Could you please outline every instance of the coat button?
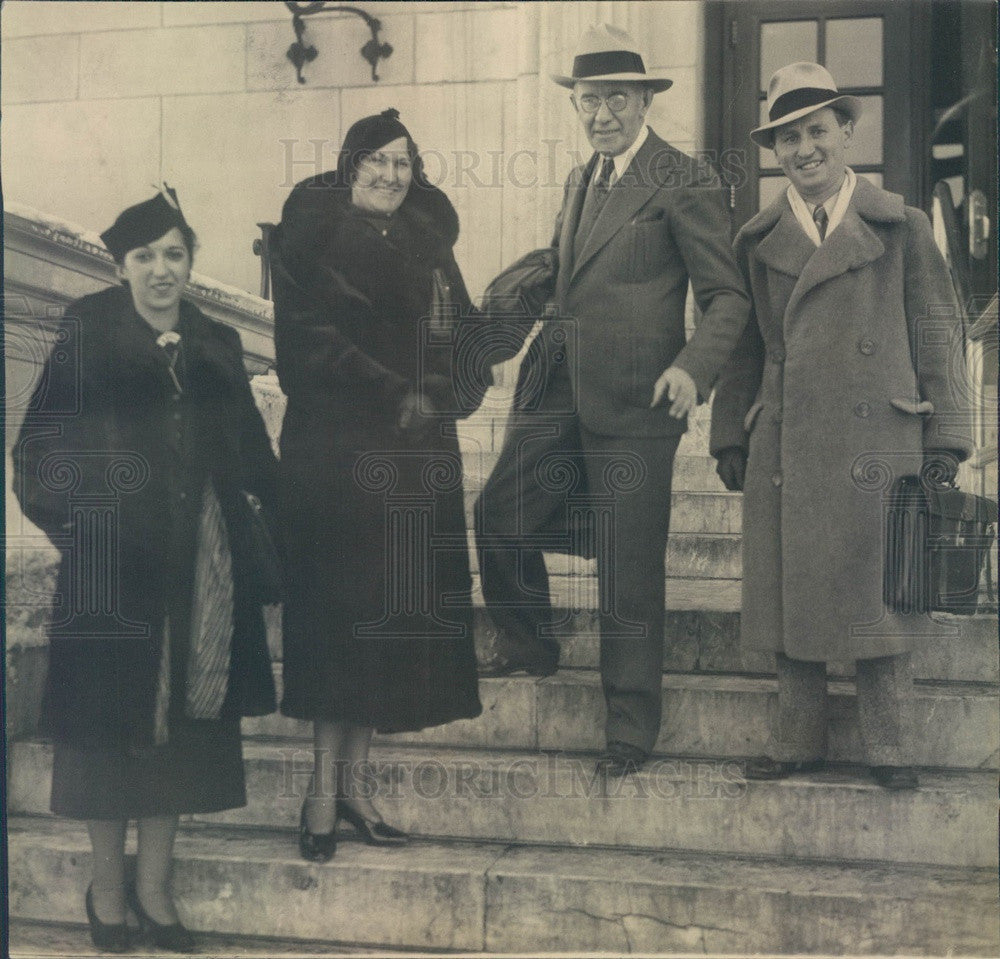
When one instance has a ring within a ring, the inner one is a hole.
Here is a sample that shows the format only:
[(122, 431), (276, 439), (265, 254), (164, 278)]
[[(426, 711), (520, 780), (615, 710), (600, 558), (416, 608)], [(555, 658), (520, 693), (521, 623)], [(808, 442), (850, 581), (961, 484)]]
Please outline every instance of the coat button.
[(775, 472), (772, 476), (772, 482), (775, 487), (780, 487), (783, 482), (783, 477), (781, 472)]
[(786, 355), (785, 350), (781, 347), (777, 347), (769, 350), (769, 357), (773, 362), (780, 363), (784, 362)]
[(855, 415), (861, 418), (866, 418), (870, 416), (872, 411), (872, 408), (870, 403), (864, 401), (857, 404), (854, 409)]
[(182, 418), (182, 414), (178, 411), (177, 411), (173, 413), (173, 420), (178, 421)]
[(187, 496), (186, 492), (182, 491), (179, 493), (179, 497), (182, 501), (186, 500)]
[(858, 346), (859, 350), (863, 355), (870, 356), (876, 352), (876, 344), (874, 340), (868, 337), (860, 339)]

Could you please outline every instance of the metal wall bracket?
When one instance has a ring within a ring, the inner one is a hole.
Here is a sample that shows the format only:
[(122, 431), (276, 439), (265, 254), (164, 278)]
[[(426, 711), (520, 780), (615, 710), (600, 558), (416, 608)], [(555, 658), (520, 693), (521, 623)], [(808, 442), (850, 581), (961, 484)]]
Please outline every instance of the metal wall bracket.
[(293, 14), (293, 27), (296, 37), (295, 42), (290, 45), (286, 55), (295, 67), (299, 84), (306, 82), (302, 72), (304, 65), (316, 59), (319, 53), (315, 46), (304, 42), (305, 17), (322, 12), (331, 13), (341, 12), (354, 14), (364, 20), (371, 32), (371, 38), (360, 50), (361, 55), (371, 66), (372, 81), (378, 82), (377, 66), (380, 60), (387, 59), (393, 52), (392, 46), (386, 42), (379, 41), (379, 32), (382, 27), (381, 21), (357, 7), (338, 5), (329, 5), (323, 0), (305, 3), (299, 3), (294, 0), (286, 0), (286, 5)]

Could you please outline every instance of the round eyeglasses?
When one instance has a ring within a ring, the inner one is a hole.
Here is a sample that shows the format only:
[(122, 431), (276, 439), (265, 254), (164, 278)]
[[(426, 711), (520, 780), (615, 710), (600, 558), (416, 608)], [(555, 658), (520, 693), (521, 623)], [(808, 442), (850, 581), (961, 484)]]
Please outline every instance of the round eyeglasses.
[(579, 97), (576, 102), (581, 112), (590, 115), (597, 113), (602, 103), (606, 103), (611, 112), (617, 114), (625, 110), (629, 102), (627, 94), (621, 93), (613, 93), (606, 97), (590, 94), (586, 94)]

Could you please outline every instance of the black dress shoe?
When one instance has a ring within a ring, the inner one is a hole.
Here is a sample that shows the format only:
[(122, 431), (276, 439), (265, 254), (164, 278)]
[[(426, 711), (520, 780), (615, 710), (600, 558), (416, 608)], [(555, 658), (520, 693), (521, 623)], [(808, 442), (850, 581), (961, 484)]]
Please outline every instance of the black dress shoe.
[(529, 645), (519, 640), (513, 639), (506, 632), (500, 631), (493, 638), (490, 651), (486, 658), (479, 663), (479, 675), (483, 677), (504, 677), (522, 671), (531, 676), (545, 677), (554, 674), (558, 667), (558, 651), (555, 656), (533, 643)]
[(343, 819), (350, 823), (365, 843), (374, 846), (400, 846), (406, 844), (409, 840), (408, 834), (403, 831), (389, 825), (381, 820), (367, 820), (344, 799), (338, 797), (336, 801), (337, 821)]
[(910, 766), (872, 766), (871, 771), (872, 777), (877, 784), (889, 790), (910, 790), (918, 788), (919, 782), (915, 769)]
[(335, 854), (337, 845), (335, 836), (336, 822), (332, 831), (321, 834), (310, 832), (306, 822), (306, 805), (304, 801), (300, 814), (299, 847), (302, 858), (308, 861), (321, 863), (329, 861)]
[(132, 947), (131, 933), (126, 923), (110, 924), (103, 923), (97, 916), (93, 906), (92, 885), (86, 890), (85, 901), (85, 906), (91, 937), (94, 947), (102, 952), (111, 953), (127, 953)]
[(595, 769), (596, 775), (608, 777), (620, 777), (638, 772), (648, 759), (648, 754), (639, 748), (627, 743), (615, 742), (609, 744), (606, 750), (598, 760)]
[(157, 948), (179, 953), (191, 954), (197, 951), (195, 940), (191, 933), (179, 922), (164, 924), (159, 923), (150, 917), (141, 904), (135, 884), (128, 887), (127, 896), (130, 908), (134, 911), (144, 932), (151, 934), (152, 941)]
[(794, 773), (805, 773), (819, 771), (825, 767), (825, 759), (819, 759), (800, 761), (778, 761), (766, 756), (746, 760), (744, 775), (746, 779), (759, 780), (775, 780), (787, 778)]

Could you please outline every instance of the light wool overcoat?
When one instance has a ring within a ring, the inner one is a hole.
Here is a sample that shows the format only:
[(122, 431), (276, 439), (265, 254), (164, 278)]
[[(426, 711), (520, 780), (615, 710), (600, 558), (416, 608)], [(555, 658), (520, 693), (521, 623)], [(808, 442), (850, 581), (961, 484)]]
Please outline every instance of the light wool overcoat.
[(892, 655), (909, 650), (914, 636), (934, 626), (926, 617), (888, 613), (882, 599), (886, 494), (899, 477), (919, 472), (925, 449), (947, 448), (967, 457), (971, 441), (961, 319), (946, 265), (935, 245), (927, 215), (860, 177), (843, 220), (818, 249), (806, 236), (784, 195), (742, 227), (735, 241), (736, 255), (751, 288), (754, 313), (718, 384), (713, 413), (711, 451), (739, 445), (749, 452), (744, 494), (742, 637), (749, 646), (774, 649), (801, 660), (832, 661)]

